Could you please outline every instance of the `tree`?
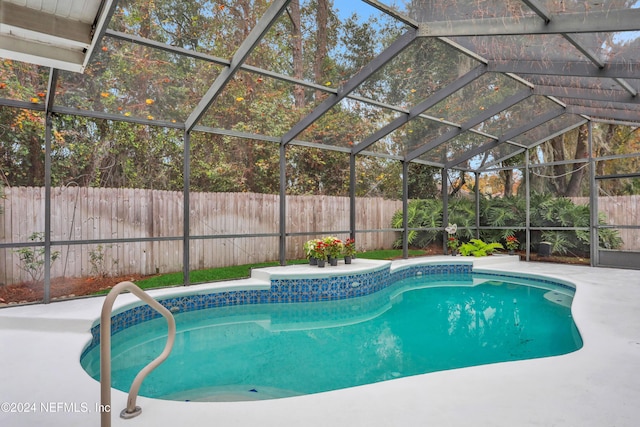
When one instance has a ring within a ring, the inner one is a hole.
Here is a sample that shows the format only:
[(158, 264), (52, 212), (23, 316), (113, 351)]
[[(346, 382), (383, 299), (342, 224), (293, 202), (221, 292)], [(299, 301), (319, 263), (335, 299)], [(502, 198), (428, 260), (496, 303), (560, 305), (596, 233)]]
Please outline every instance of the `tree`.
[(439, 180), (440, 170), (431, 166), (417, 163), (409, 163), (408, 184), (408, 199), (426, 199), (439, 198), (441, 197), (435, 181)]
[[(550, 140), (549, 145), (551, 157), (547, 162), (560, 162), (570, 159), (578, 160), (583, 159), (588, 156), (587, 147), (588, 128), (586, 124), (579, 127), (577, 130), (561, 135)], [(571, 165), (561, 164), (557, 164), (552, 167), (554, 176), (548, 183), (550, 188), (553, 193), (561, 196), (572, 197), (580, 195), (581, 185), (584, 174), (583, 164), (575, 163)]]
[(343, 153), (307, 147), (289, 146), (287, 152), (287, 164), (288, 194), (295, 194), (339, 195), (344, 196), (348, 195), (349, 160), (349, 156)]
[[(538, 191), (549, 191), (557, 195), (568, 197), (580, 196), (588, 194), (589, 181), (584, 179), (588, 170), (584, 161), (588, 156), (588, 126), (585, 124), (576, 129), (556, 137), (532, 150), (531, 156), (535, 163), (556, 163), (544, 169), (538, 167), (533, 170), (532, 187)], [(592, 125), (594, 146), (593, 153), (595, 157), (601, 157), (637, 153), (640, 147), (638, 130), (627, 126), (596, 123)], [(638, 157), (627, 157), (611, 161), (600, 161), (596, 163), (596, 175), (603, 175), (638, 171)], [(616, 194), (622, 188), (614, 182), (601, 182), (608, 194)], [(571, 160), (577, 161), (573, 163), (567, 162)]]
[[(325, 74), (324, 69), (328, 62), (329, 62), (327, 57), (329, 40), (328, 28), (329, 12), (329, 0), (317, 0), (316, 15), (316, 23), (315, 52), (313, 64), (313, 70), (314, 80), (317, 82), (321, 82)], [(316, 100), (321, 99), (324, 95), (324, 93), (320, 91), (316, 91)]]
[(10, 185), (31, 186), (40, 186), (44, 184), (44, 119), (42, 113), (29, 110), (21, 110), (2, 108), (0, 112), (0, 118), (4, 132), (1, 139), (0, 152), (0, 171), (4, 174), (4, 178)]
[[(640, 128), (636, 127), (598, 124), (594, 126), (594, 149), (596, 156), (601, 157), (611, 155), (622, 155), (623, 157), (613, 160), (596, 162), (596, 176), (634, 173), (640, 170), (640, 157), (627, 155), (640, 152)], [(640, 194), (640, 178), (631, 178), (624, 180), (613, 179), (609, 180), (599, 180), (598, 185), (603, 194), (614, 195)]]

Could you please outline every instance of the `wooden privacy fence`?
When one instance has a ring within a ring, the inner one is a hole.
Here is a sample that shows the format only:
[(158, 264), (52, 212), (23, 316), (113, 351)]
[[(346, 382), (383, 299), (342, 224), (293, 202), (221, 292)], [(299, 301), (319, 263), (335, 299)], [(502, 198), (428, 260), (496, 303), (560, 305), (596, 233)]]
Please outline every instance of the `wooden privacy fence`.
[[(182, 192), (135, 189), (72, 187), (52, 188), (51, 197), (51, 241), (68, 241), (143, 238), (169, 238), (174, 240), (147, 242), (57, 245), (51, 249), (60, 255), (52, 265), (51, 277), (80, 277), (104, 273), (112, 275), (161, 273), (182, 271), (184, 198)], [(239, 234), (274, 234), (279, 232), (279, 195), (244, 193), (195, 193), (190, 193), (189, 214), (189, 235), (196, 238), (190, 241), (190, 269), (198, 269), (275, 260), (279, 259), (278, 236), (242, 238)], [(286, 216), (287, 233), (318, 233), (314, 235), (290, 236), (287, 240), (287, 259), (303, 258), (302, 245), (305, 240), (327, 234), (331, 231), (347, 231), (349, 227), (349, 198), (330, 196), (288, 196)], [(0, 243), (25, 243), (32, 234), (44, 232), (45, 195), (44, 188), (24, 187), (5, 188), (5, 199), (0, 201)], [(356, 202), (356, 223), (359, 230), (389, 229), (392, 215), (401, 207), (401, 202), (376, 198), (358, 198)], [(0, 285), (30, 281), (30, 277), (22, 268), (14, 248), (2, 248), (0, 252)], [(357, 234), (358, 250), (390, 248), (397, 236), (392, 232), (374, 232)], [(348, 238), (348, 233), (333, 233), (342, 238)], [(32, 248), (34, 255), (39, 256), (38, 248)]]
[[(633, 195), (631, 196), (602, 196), (598, 198), (598, 212), (604, 215), (607, 224), (611, 225), (630, 226), (640, 226), (640, 195)], [(640, 229), (628, 229), (620, 228), (618, 231), (624, 243), (621, 250), (632, 251), (636, 251), (640, 250)], [(576, 204), (585, 205), (589, 204), (589, 197), (574, 197), (570, 199)]]
[[(58, 245), (51, 249), (60, 255), (52, 266), (51, 277), (78, 277), (105, 273), (110, 275), (167, 273), (181, 271), (183, 258), (183, 193), (153, 190), (74, 187), (52, 188), (51, 203), (51, 241), (69, 241), (140, 238), (170, 238), (175, 240), (148, 242), (66, 245)], [(245, 238), (233, 237), (242, 234), (274, 234), (279, 232), (279, 195), (244, 193), (196, 193), (190, 193), (189, 220), (190, 224), (189, 235), (196, 238), (190, 241), (190, 269), (198, 269), (276, 260), (278, 256), (278, 236)], [(322, 236), (321, 231), (345, 231), (349, 229), (349, 198), (330, 196), (288, 196), (286, 216), (287, 233), (318, 233), (287, 237), (287, 259), (303, 258), (302, 245), (306, 239)], [(44, 232), (45, 188), (5, 187), (5, 199), (0, 199), (0, 243), (25, 243), (33, 233)], [(356, 198), (356, 224), (358, 230), (372, 230), (389, 228), (393, 214), (402, 207), (401, 202), (379, 198)], [(609, 224), (622, 225), (640, 225), (640, 196), (615, 196), (598, 198), (599, 211), (605, 215)], [(21, 269), (18, 256), (12, 248), (0, 249), (0, 284), (10, 284), (30, 280), (30, 276)], [(395, 232), (373, 232), (357, 234), (358, 250), (370, 250), (391, 247), (397, 237)], [(640, 230), (618, 229), (624, 241), (623, 250), (640, 250)], [(588, 198), (573, 198), (574, 203), (587, 204)], [(342, 238), (348, 238), (347, 233), (333, 233)]]

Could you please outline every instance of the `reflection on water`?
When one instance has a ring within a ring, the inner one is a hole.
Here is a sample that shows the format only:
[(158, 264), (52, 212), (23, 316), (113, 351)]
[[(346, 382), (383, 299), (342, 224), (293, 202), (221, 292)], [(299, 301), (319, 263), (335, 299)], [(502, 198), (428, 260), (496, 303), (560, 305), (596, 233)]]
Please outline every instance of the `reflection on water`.
[[(549, 290), (492, 280), (474, 281), (470, 274), (455, 277), (408, 279), (375, 294), (356, 299), (326, 302), (225, 307), (177, 314), (178, 333), (174, 350), (168, 360), (149, 376), (141, 390), (141, 395), (182, 400), (230, 400), (261, 399), (319, 392), (387, 380), (399, 377), (474, 365), (562, 354), (578, 349), (581, 345), (566, 299), (568, 291), (562, 291), (566, 298), (544, 298)], [(114, 335), (113, 359), (115, 387), (126, 391), (139, 369), (164, 348), (164, 324), (159, 320), (144, 323)], [(84, 362), (87, 371), (97, 378), (99, 366), (97, 355), (90, 353)]]

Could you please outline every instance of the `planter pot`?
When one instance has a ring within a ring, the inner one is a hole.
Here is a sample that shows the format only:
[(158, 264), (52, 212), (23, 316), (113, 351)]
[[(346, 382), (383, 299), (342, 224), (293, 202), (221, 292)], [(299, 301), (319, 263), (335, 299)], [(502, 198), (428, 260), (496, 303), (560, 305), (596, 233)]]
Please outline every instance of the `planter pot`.
[(509, 250), (508, 253), (510, 255), (515, 255), (515, 250)]
[(330, 265), (333, 266), (337, 266), (338, 262), (338, 258), (332, 258), (334, 257), (330, 258)]
[(551, 250), (552, 246), (551, 243), (547, 242), (540, 242), (538, 248), (538, 255), (542, 257), (547, 257), (551, 256)]
[(317, 265), (318, 263), (318, 259), (314, 257), (310, 257), (312, 258), (309, 258), (309, 264), (312, 265)]
[(451, 256), (457, 256), (457, 252), (456, 250), (452, 250), (451, 252)]
[(325, 260), (323, 259), (318, 259), (317, 262), (317, 266), (320, 268), (324, 268), (325, 266)]
[(344, 257), (345, 263), (346, 264), (351, 264), (352, 260), (352, 257), (350, 256), (346, 256)]

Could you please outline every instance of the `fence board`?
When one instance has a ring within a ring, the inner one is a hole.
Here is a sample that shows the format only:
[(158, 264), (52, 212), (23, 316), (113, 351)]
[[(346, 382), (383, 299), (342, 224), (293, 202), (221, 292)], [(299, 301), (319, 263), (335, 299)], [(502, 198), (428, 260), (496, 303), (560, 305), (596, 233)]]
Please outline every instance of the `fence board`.
[[(640, 225), (640, 209), (637, 204), (640, 204), (640, 195), (634, 195), (630, 196), (604, 196), (598, 197), (598, 209), (600, 214), (604, 214), (607, 224), (611, 225), (636, 226)], [(626, 229), (618, 229), (620, 236), (624, 242), (621, 250), (634, 251), (640, 250), (640, 230)], [(582, 197), (570, 198), (575, 204), (589, 204), (589, 198)]]

